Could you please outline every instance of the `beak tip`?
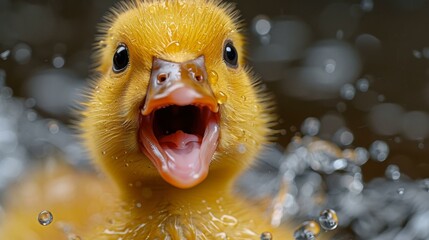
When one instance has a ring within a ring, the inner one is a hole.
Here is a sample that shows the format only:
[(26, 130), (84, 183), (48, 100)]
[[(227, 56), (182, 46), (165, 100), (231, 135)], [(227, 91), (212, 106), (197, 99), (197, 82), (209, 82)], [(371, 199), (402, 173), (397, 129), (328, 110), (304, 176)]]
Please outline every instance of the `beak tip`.
[(140, 111), (140, 113), (144, 116), (148, 115), (148, 111), (149, 113), (147, 106), (146, 108), (146, 104)]
[(219, 111), (219, 107), (220, 106), (216, 105), (210, 110), (216, 113)]

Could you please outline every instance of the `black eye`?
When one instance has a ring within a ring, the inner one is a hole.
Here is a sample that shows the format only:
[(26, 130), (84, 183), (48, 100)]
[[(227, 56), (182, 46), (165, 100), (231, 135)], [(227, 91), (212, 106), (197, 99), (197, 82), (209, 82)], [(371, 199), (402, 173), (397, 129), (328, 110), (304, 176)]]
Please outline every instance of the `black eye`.
[(227, 42), (225, 45), (223, 57), (224, 57), (224, 61), (231, 67), (237, 67), (238, 65), (237, 60), (238, 62), (238, 54), (235, 48), (232, 43), (233, 42)]
[(121, 71), (125, 70), (128, 65), (129, 61), (128, 49), (127, 48), (125, 45), (121, 44), (122, 45), (119, 45), (114, 55), (113, 60), (113, 71), (117, 73), (121, 72)]

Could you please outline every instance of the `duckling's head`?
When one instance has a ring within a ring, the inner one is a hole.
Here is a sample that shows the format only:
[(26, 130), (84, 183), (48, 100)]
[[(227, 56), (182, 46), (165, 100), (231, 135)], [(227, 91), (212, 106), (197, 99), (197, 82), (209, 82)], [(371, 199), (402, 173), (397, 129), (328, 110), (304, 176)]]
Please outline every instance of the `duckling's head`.
[(138, 1), (121, 5), (112, 11), (102, 29), (102, 33), (97, 43), (97, 75), (83, 114), (82, 129), (85, 142), (92, 156), (112, 178), (120, 184), (147, 183), (154, 184), (165, 181), (178, 188), (190, 188), (202, 182), (207, 176), (231, 176), (250, 163), (266, 140), (269, 131), (266, 98), (262, 97), (257, 85), (244, 64), (243, 41), (236, 13), (229, 4), (223, 4), (216, 0), (179, 0), (175, 1)]

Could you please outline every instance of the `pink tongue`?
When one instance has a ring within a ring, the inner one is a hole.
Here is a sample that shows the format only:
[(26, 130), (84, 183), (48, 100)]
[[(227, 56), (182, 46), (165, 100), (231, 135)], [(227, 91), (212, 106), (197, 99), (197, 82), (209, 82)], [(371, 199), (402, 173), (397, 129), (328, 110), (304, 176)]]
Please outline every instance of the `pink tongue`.
[(162, 137), (159, 141), (160, 145), (168, 156), (168, 167), (172, 170), (178, 170), (179, 175), (183, 177), (189, 176), (190, 172), (191, 173), (197, 174), (200, 166), (199, 156), (200, 152), (201, 142), (202, 140), (200, 136), (185, 133), (180, 130), (175, 133), (167, 136)]

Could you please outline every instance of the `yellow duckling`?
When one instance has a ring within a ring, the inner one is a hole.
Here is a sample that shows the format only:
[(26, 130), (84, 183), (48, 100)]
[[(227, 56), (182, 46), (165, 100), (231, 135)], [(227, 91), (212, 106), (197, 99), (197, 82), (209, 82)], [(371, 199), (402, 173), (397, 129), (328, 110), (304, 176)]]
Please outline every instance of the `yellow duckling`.
[(245, 201), (233, 193), (233, 185), (238, 176), (251, 164), (271, 133), (270, 103), (258, 87), (257, 82), (244, 63), (243, 39), (237, 13), (230, 5), (216, 0), (189, 0), (127, 2), (114, 9), (103, 26), (97, 49), (97, 74), (79, 128), (83, 130), (82, 137), (94, 161), (116, 184), (119, 190), (118, 204), (105, 215), (109, 220), (104, 224), (95, 224), (90, 231), (75, 232), (84, 239), (259, 239), (262, 232), (270, 232), (274, 239), (292, 239), (292, 233), (286, 228), (273, 228), (269, 223), (268, 214)]

